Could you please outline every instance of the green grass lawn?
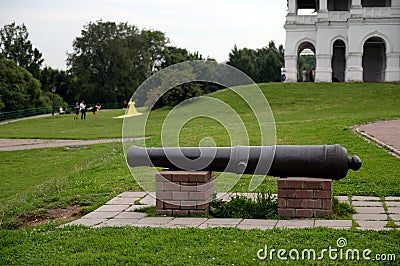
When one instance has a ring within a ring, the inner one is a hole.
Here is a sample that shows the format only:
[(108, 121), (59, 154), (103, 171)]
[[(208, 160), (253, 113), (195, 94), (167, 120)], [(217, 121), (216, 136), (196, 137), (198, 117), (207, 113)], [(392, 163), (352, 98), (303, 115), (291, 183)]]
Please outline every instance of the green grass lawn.
[(96, 120), (91, 113), (87, 111), (86, 120), (73, 120), (74, 114), (59, 115), (38, 119), (30, 119), (6, 124), (0, 126), (0, 138), (21, 138), (44, 139), (97, 139), (120, 138), (122, 133), (122, 125), (123, 119), (114, 119), (114, 117), (125, 114), (125, 110), (100, 110), (97, 114)]
[[(288, 248), (313, 247), (321, 249), (334, 244), (337, 238), (346, 237), (353, 248), (370, 248), (377, 252), (396, 253), (400, 256), (399, 231), (383, 232), (360, 232), (324, 229), (253, 231), (229, 229), (189, 230), (125, 228), (86, 229), (80, 228), (56, 229), (56, 224), (21, 230), (5, 230), (22, 225), (16, 218), (24, 214), (39, 212), (43, 210), (71, 205), (85, 206), (84, 212), (93, 210), (121, 192), (141, 190), (126, 167), (121, 143), (91, 145), (86, 149), (53, 148), (8, 152), (0, 152), (0, 236), (0, 264), (77, 264), (94, 263), (109, 264), (113, 263), (150, 264), (183, 264), (200, 265), (207, 264), (242, 265), (257, 264), (256, 251), (269, 243), (278, 248)], [(379, 196), (400, 195), (400, 160), (390, 155), (382, 149), (361, 139), (350, 130), (351, 126), (372, 121), (396, 118), (400, 117), (400, 86), (395, 84), (308, 84), (287, 84), (272, 83), (261, 85), (275, 116), (278, 144), (340, 144), (347, 148), (351, 155), (358, 154), (364, 162), (359, 172), (352, 172), (344, 179), (334, 182), (334, 195), (374, 195)], [(0, 126), (0, 138), (33, 138), (92, 139), (121, 137), (123, 120), (111, 118), (123, 114), (123, 110), (107, 111), (101, 110), (96, 121), (89, 112), (88, 119), (75, 121), (68, 115), (21, 121)], [(198, 118), (186, 124), (181, 133), (180, 143), (186, 146), (197, 146), (199, 141), (206, 136), (212, 136), (219, 147), (229, 145), (225, 129), (209, 119)], [(239, 102), (235, 95), (223, 89), (211, 95), (232, 105), (245, 121), (250, 134), (250, 144), (258, 145), (257, 129), (247, 107)], [(170, 109), (152, 111), (145, 135), (152, 137), (146, 141), (149, 146), (160, 146), (160, 125)], [(258, 190), (276, 192), (276, 179), (269, 176)], [(247, 191), (249, 176), (244, 176), (235, 187), (235, 191)]]

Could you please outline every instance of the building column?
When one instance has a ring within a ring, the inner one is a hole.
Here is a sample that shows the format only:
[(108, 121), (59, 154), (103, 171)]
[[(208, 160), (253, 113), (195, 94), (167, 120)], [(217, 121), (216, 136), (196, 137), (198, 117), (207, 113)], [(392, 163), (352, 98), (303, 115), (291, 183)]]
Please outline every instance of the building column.
[(352, 0), (351, 8), (353, 9), (354, 8), (362, 8), (361, 1), (362, 0)]
[(295, 15), (297, 12), (297, 1), (295, 0), (289, 0), (288, 3), (288, 15)]
[(315, 82), (330, 82), (333, 80), (332, 79), (331, 56), (328, 54), (316, 54), (316, 65)]
[(285, 62), (286, 78), (285, 82), (290, 82), (288, 83), (297, 82), (297, 63), (298, 59), (296, 55), (289, 55), (285, 54)]
[(328, 12), (327, 4), (327, 0), (319, 0), (319, 8), (318, 12)]
[(385, 82), (396, 82), (400, 81), (400, 54), (398, 53), (391, 53), (386, 55), (386, 63), (385, 78)]
[(362, 82), (363, 80), (362, 56), (362, 52), (349, 52), (348, 55), (346, 71), (346, 81), (349, 82)]
[(350, 12), (350, 17), (354, 19), (361, 19), (363, 16), (363, 12), (361, 2), (361, 0), (352, 0), (352, 2)]
[(328, 21), (329, 19), (329, 15), (327, 7), (327, 0), (319, 0), (319, 4), (318, 11), (317, 15), (318, 21), (322, 22), (323, 21)]
[(400, 0), (392, 0), (391, 3), (391, 7), (400, 8)]

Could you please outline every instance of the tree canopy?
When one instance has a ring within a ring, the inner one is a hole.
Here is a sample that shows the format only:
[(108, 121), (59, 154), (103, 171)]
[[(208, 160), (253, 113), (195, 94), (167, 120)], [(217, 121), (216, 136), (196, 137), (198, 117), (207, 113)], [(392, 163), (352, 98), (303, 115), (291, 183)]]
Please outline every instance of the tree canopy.
[(39, 74), (40, 68), (43, 62), (42, 55), (37, 48), (33, 48), (33, 46), (29, 38), (29, 34), (27, 29), (25, 25), (16, 25), (14, 21), (13, 23), (4, 26), (0, 31), (0, 53), (4, 55), (7, 59), (11, 59), (15, 61), (17, 65), (23, 67), (29, 71), (35, 78), (39, 78)]
[[(25, 24), (17, 25), (13, 22), (0, 29), (0, 56), (1, 60), (0, 87), (0, 111), (22, 109), (44, 105), (49, 105), (49, 97), (52, 97), (52, 88), (56, 88), (56, 104), (65, 104), (64, 100), (71, 104), (79, 100), (90, 102), (113, 103), (115, 98), (120, 102), (129, 99), (135, 91), (148, 77), (161, 70), (178, 63), (194, 60), (203, 60), (202, 55), (197, 52), (191, 53), (186, 49), (169, 45), (169, 40), (162, 31), (141, 29), (134, 25), (99, 20), (95, 22), (90, 22), (84, 25), (80, 35), (73, 40), (73, 51), (67, 54), (67, 71), (47, 67), (42, 68), (43, 60), (42, 55), (38, 49), (34, 48), (29, 38), (29, 34)], [(246, 48), (238, 49), (235, 45), (229, 54), (228, 64), (242, 70), (256, 82), (280, 81), (280, 69), (283, 65), (283, 47), (276, 48), (275, 44), (272, 40), (266, 47), (254, 50)], [(189, 82), (175, 87), (163, 95), (155, 104), (156, 108), (168, 105), (173, 106), (187, 99), (209, 93), (222, 88), (221, 85), (204, 82)], [(161, 91), (169, 80), (153, 79), (153, 89), (146, 95), (135, 95), (137, 104), (142, 105), (153, 100)], [(194, 69), (185, 74), (196, 80), (205, 73), (215, 73), (209, 69)]]
[(115, 92), (119, 98), (128, 99), (131, 97), (135, 89), (154, 71), (159, 67), (159, 62), (162, 51), (167, 40), (163, 33), (158, 31), (144, 30), (139, 30), (136, 26), (125, 23), (119, 23), (98, 21), (88, 23), (81, 32), (81, 36), (76, 38), (73, 43), (73, 52), (68, 54), (67, 63), (69, 69), (69, 73), (74, 76), (76, 80), (75, 93), (77, 98), (85, 99), (89, 99), (94, 102), (112, 102)]
[(284, 50), (282, 44), (277, 49), (274, 42), (270, 41), (267, 47), (255, 50), (246, 48), (238, 49), (236, 45), (229, 54), (229, 59), (227, 63), (228, 64), (235, 67), (239, 69), (245, 73), (257, 83), (276, 81), (276, 82), (280, 81), (280, 70), (284, 63)]
[(50, 101), (49, 97), (42, 93), (40, 86), (40, 82), (32, 76), (33, 75), (24, 68), (19, 66), (12, 60), (0, 58), (0, 110), (5, 111), (12, 111), (22, 109), (26, 109), (45, 105), (49, 105)]

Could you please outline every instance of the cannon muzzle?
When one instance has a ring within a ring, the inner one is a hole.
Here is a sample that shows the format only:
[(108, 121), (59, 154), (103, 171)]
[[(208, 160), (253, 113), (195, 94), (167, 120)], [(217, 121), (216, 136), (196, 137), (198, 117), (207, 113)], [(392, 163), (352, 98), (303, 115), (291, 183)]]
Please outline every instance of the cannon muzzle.
[(145, 148), (133, 146), (128, 150), (127, 157), (127, 162), (130, 167), (148, 166), (167, 168), (173, 170), (199, 171), (201, 170), (223, 172), (230, 172), (240, 174), (250, 174), (267, 175), (281, 177), (308, 177), (332, 179), (338, 180), (345, 177), (349, 169), (356, 171), (361, 167), (362, 162), (358, 156), (349, 157), (346, 149), (337, 144), (335, 145), (323, 145), (305, 146), (287, 145), (263, 146), (208, 147), (190, 148)]

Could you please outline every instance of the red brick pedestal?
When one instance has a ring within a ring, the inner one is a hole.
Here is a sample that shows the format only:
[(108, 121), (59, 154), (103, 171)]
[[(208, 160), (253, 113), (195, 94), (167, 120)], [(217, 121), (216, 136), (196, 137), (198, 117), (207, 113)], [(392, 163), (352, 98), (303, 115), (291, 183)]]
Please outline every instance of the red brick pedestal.
[(281, 216), (303, 218), (321, 217), (332, 213), (332, 180), (328, 179), (302, 178), (290, 178), (278, 178), (278, 215)]
[(209, 209), (210, 202), (215, 192), (215, 180), (213, 172), (205, 171), (162, 171), (158, 174), (156, 174), (156, 214), (180, 216), (189, 215), (189, 214), (200, 215), (207, 214)]

